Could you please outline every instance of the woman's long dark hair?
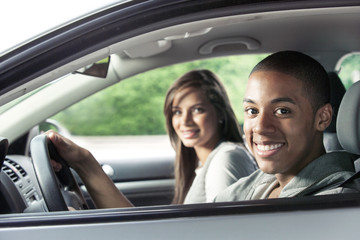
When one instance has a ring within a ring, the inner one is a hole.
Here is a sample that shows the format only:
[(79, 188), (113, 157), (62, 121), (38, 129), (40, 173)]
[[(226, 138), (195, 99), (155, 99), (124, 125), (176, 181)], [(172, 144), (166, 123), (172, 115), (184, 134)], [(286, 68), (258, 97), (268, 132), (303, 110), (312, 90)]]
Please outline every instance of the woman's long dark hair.
[(209, 70), (194, 70), (186, 73), (175, 81), (169, 89), (166, 96), (164, 107), (164, 113), (166, 120), (166, 127), (172, 145), (176, 151), (175, 170), (175, 184), (173, 204), (182, 204), (191, 186), (195, 176), (195, 170), (198, 165), (198, 159), (194, 148), (189, 148), (185, 147), (177, 135), (172, 125), (172, 119), (173, 115), (172, 106), (175, 95), (182, 90), (191, 87), (202, 90), (208, 98), (210, 102), (215, 108), (218, 118), (222, 120), (219, 124), (220, 130), (220, 140), (243, 143), (239, 124), (233, 111), (228, 97), (224, 87), (217, 76)]

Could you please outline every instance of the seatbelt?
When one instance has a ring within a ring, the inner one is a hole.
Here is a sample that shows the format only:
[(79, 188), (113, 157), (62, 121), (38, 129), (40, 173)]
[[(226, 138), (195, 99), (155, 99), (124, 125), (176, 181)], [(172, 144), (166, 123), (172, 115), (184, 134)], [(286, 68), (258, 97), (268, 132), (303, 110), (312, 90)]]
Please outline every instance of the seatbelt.
[(340, 187), (345, 187), (345, 185), (350, 183), (354, 181), (356, 179), (360, 177), (360, 171), (357, 172), (350, 177), (350, 178), (346, 180), (342, 183), (338, 186)]
[(356, 171), (350, 178), (346, 180), (341, 184), (340, 183), (339, 187), (343, 187), (347, 184), (348, 184), (356, 179), (360, 177), (360, 158), (356, 158), (358, 159), (354, 160), (354, 164), (355, 170)]

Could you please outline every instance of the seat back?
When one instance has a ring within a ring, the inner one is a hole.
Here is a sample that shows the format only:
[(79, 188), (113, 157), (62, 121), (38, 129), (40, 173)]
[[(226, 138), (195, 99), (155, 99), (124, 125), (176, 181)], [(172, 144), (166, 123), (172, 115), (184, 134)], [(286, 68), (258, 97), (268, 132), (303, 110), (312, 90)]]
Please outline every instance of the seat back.
[[(340, 106), (337, 118), (337, 132), (339, 141), (341, 145), (345, 150), (354, 154), (360, 155), (360, 81), (358, 81), (349, 88), (344, 96)], [(360, 171), (360, 159), (357, 159), (355, 162), (356, 171)]]
[(332, 106), (333, 110), (333, 118), (331, 123), (329, 127), (324, 131), (324, 135), (323, 140), (326, 151), (329, 152), (337, 150), (343, 150), (343, 149), (339, 142), (336, 129), (336, 124), (339, 107), (346, 90), (341, 80), (336, 72), (328, 72), (328, 74), (330, 82), (330, 102)]

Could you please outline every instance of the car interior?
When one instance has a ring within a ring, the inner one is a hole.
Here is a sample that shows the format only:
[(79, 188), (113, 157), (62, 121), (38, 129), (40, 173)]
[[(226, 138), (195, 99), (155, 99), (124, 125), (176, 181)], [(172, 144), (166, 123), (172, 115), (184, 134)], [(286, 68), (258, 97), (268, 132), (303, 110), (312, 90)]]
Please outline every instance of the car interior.
[[(320, 62), (328, 73), (331, 85), (331, 101), (334, 111), (332, 123), (324, 132), (324, 143), (327, 152), (348, 151), (354, 159), (355, 174), (339, 186), (345, 187), (360, 175), (360, 81), (360, 2), (356, 0), (287, 0), (237, 1), (215, 0), (109, 0), (106, 6), (67, 20), (63, 25), (53, 26), (47, 31), (38, 33), (9, 49), (0, 50), (0, 239), (78, 239), (97, 240), (101, 238), (142, 239), (233, 239), (357, 239), (359, 235), (358, 226), (360, 200), (359, 193), (349, 193), (296, 197), (177, 205), (171, 204), (174, 192), (174, 152), (166, 134), (149, 136), (125, 135), (120, 140), (113, 136), (101, 136), (101, 143), (93, 136), (76, 135), (56, 117), (77, 104), (87, 104), (88, 99), (94, 98), (100, 108), (107, 108), (98, 98), (99, 94), (108, 94), (110, 88), (127, 93), (126, 83), (139, 81), (132, 90), (139, 93), (150, 92), (150, 85), (159, 88), (159, 83), (174, 81), (185, 69), (202, 68), (213, 70), (220, 76), (240, 113), (244, 112), (242, 105), (244, 90), (250, 70), (264, 56), (282, 50), (294, 50), (307, 54)], [(114, 184), (136, 207), (97, 209), (78, 175), (59, 156), (42, 132), (51, 129), (55, 130), (91, 151)], [(36, 17), (40, 17), (42, 23), (55, 16), (48, 15), (47, 7), (64, 16), (72, 10), (84, 10), (93, 1), (84, 1), (83, 8), (75, 8), (71, 2), (60, 2), (66, 6), (65, 10), (57, 9), (58, 1), (36, 7), (36, 0), (31, 10), (18, 7), (3, 25), (10, 28), (13, 33), (35, 28), (26, 24)], [(55, 173), (48, 159), (52, 159), (62, 164), (63, 171)], [(127, 96), (113, 101), (123, 101), (127, 107), (136, 109)], [(75, 109), (78, 118), (85, 116), (84, 112)], [(139, 107), (139, 116), (150, 122)], [(212, 60), (223, 61), (215, 69)], [(163, 69), (171, 72), (164, 80)], [(85, 121), (97, 114), (90, 108), (90, 116)], [(18, 19), (21, 27), (11, 27)], [(151, 112), (155, 116), (163, 112)], [(3, 38), (9, 35), (2, 32)]]

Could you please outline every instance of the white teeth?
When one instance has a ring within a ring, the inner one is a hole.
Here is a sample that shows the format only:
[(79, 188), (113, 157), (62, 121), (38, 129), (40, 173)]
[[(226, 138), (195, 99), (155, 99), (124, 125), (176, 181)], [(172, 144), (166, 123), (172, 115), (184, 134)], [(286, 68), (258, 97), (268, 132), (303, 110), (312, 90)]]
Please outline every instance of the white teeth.
[(186, 135), (193, 134), (195, 132), (193, 131), (184, 131), (183, 134)]
[(195, 136), (196, 135), (196, 131), (194, 130), (186, 130), (188, 131), (183, 131), (182, 133), (185, 138), (189, 138)]
[(275, 144), (271, 145), (257, 145), (257, 148), (262, 151), (267, 151), (276, 149), (282, 146), (282, 144)]

